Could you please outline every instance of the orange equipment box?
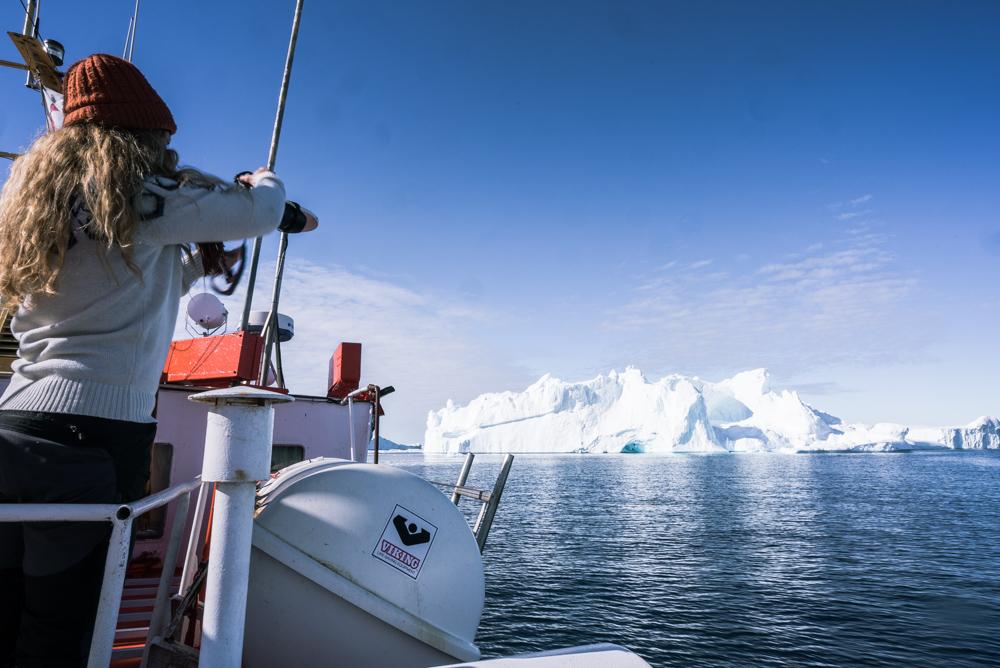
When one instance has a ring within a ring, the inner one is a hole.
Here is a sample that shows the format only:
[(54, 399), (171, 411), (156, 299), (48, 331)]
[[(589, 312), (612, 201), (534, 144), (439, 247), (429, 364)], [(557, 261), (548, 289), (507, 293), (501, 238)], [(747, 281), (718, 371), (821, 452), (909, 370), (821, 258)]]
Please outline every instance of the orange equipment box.
[(259, 334), (238, 332), (232, 334), (203, 337), (172, 342), (164, 368), (162, 380), (169, 383), (183, 383), (208, 386), (222, 386), (241, 381), (257, 381), (263, 348), (263, 340)]
[(338, 346), (330, 360), (328, 379), (328, 397), (342, 399), (359, 387), (361, 376), (361, 353), (362, 345), (358, 343), (342, 342)]

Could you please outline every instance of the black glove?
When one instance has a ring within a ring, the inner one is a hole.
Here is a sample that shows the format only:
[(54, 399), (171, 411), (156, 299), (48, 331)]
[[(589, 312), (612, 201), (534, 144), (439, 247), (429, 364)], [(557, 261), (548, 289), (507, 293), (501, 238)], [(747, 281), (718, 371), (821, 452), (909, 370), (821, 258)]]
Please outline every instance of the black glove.
[(302, 232), (306, 226), (307, 222), (307, 217), (299, 204), (293, 201), (286, 201), (282, 220), (278, 227), (281, 232), (292, 234)]

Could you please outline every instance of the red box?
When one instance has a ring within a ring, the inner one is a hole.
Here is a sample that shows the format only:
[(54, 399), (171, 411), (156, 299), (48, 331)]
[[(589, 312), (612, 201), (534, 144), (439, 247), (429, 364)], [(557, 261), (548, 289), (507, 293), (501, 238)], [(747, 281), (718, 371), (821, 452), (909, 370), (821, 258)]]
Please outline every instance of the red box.
[(359, 387), (361, 376), (361, 355), (362, 345), (358, 343), (342, 342), (338, 346), (330, 360), (328, 379), (328, 397), (342, 399), (348, 394)]
[(257, 381), (263, 349), (263, 340), (259, 334), (239, 332), (232, 334), (175, 341), (171, 344), (163, 372), (163, 382), (203, 385), (224, 385), (232, 382), (247, 381)]

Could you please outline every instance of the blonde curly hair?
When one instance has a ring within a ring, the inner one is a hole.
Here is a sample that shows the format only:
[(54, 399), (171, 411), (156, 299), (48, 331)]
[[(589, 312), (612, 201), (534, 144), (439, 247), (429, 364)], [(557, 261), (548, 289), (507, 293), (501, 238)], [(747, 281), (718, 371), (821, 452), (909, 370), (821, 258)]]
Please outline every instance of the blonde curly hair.
[(15, 160), (0, 196), (0, 305), (11, 307), (20, 304), (33, 295), (55, 295), (57, 282), (69, 244), (72, 223), (71, 204), (75, 196), (80, 199), (91, 215), (91, 233), (105, 244), (108, 250), (119, 247), (126, 265), (138, 276), (142, 276), (132, 259), (132, 245), (139, 219), (139, 202), (145, 179), (153, 175), (167, 176), (183, 183), (207, 186), (223, 183), (218, 179), (192, 169), (178, 170), (178, 154), (168, 147), (169, 133), (157, 130), (125, 130), (82, 122), (39, 137), (25, 154)]

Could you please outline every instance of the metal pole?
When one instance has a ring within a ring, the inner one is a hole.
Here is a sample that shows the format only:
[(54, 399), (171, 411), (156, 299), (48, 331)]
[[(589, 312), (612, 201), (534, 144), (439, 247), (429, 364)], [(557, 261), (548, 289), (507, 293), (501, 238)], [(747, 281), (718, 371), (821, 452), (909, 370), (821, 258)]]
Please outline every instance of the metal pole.
[(484, 506), (476, 522), (474, 531), (480, 551), (483, 552), (496, 512), (500, 502), (502, 493), (505, 487), (511, 465), (514, 457), (510, 454), (506, 454), (498, 476), (488, 502)]
[[(30, 37), (35, 36), (35, 32), (37, 7), (37, 0), (27, 0), (27, 4), (25, 12), (25, 18), (22, 30), (22, 34)], [(25, 86), (31, 87), (33, 82), (34, 73), (29, 70), (26, 76)]]
[(373, 431), (374, 451), (374, 464), (379, 464), (379, 432), (380, 418), (379, 411), (380, 389), (378, 385), (371, 385), (368, 387), (373, 388), (374, 401), (372, 411), (373, 409), (373, 417), (374, 427)]
[(274, 364), (276, 372), (276, 381), (279, 388), (285, 388), (286, 386), (283, 371), (283, 366), (281, 350), (281, 344), (280, 337), (275, 339), (274, 346)]
[[(273, 171), (275, 163), (293, 62), (302, 11), (303, 0), (296, 0), (296, 4), (291, 33), (279, 95), (276, 114), (268, 157), (267, 169)], [(252, 304), (253, 294), (257, 273), (262, 237), (256, 237), (253, 244), (247, 292), (241, 323), (241, 330), (245, 331), (247, 327)]]
[(112, 521), (121, 506), (113, 504), (66, 504), (0, 504), (0, 522), (33, 522), (66, 521), (86, 522), (93, 521)]
[(461, 498), (458, 488), (463, 487), (466, 483), (468, 477), (475, 457), (475, 453), (469, 452), (467, 454), (455, 486), (455, 490), (452, 495), (451, 499), (453, 504), (458, 506)]
[(350, 452), (351, 460), (356, 461), (355, 439), (353, 417), (353, 397), (348, 397), (348, 410), (349, 432)]
[(28, 36), (34, 36), (35, 17), (37, 9), (37, 0), (28, 0), (25, 13), (25, 18), (22, 30), (22, 34)]
[(102, 668), (108, 666), (111, 661), (115, 632), (124, 585), (125, 574), (130, 554), (130, 544), (132, 521), (132, 512), (128, 506), (121, 506), (116, 513), (106, 558), (102, 587), (87, 664), (88, 668)]
[[(266, 387), (271, 358), (272, 346), (279, 335), (278, 330), (278, 312), (279, 300), (288, 241), (288, 235), (281, 231), (272, 294), (271, 305), (262, 330), (262, 335), (264, 339), (264, 346), (263, 357), (258, 384)], [(283, 379), (283, 373), (278, 373), (276, 369), (276, 383), (279, 379)], [(280, 383), (278, 387), (284, 387)]]
[(139, 8), (140, 0), (136, 0), (135, 5), (133, 18), (131, 26), (131, 37), (128, 48), (128, 56), (127, 58), (128, 62), (132, 62), (133, 58), (134, 46), (139, 15)]
[(140, 665), (144, 668), (147, 664), (150, 644), (153, 639), (162, 635), (169, 623), (171, 606), (169, 601), (171, 585), (176, 567), (176, 562), (187, 515), (190, 499), (190, 491), (178, 499), (166, 553), (162, 563), (162, 568), (152, 615), (147, 636), (147, 640)]
[(122, 58), (127, 60), (128, 56), (129, 45), (132, 34), (132, 28), (134, 17), (130, 17), (123, 48), (123, 53)]
[(273, 403), (293, 401), (290, 396), (245, 386), (239, 386), (193, 395), (192, 400), (214, 404), (209, 410), (202, 475), (202, 481), (217, 482), (202, 628), (202, 640), (199, 665), (214, 668), (240, 668), (242, 659), (256, 483), (269, 477), (273, 426)]
[[(180, 585), (180, 593), (184, 593), (190, 585), (198, 568), (198, 561), (197, 556), (199, 537), (201, 532), (208, 495), (211, 485), (203, 482), (199, 488), (187, 546), (187, 551), (183, 567)], [(175, 523), (179, 519), (175, 513)]]

